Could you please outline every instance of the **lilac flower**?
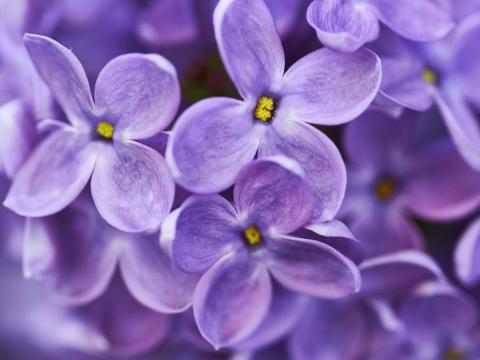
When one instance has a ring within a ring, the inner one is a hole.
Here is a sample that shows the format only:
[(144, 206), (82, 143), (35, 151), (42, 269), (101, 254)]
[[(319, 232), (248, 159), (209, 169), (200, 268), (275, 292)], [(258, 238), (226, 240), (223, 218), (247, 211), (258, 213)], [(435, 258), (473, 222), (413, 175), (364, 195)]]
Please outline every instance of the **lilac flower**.
[(243, 100), (224, 98), (211, 98), (197, 103), (184, 112), (175, 125), (172, 136), (168, 144), (166, 157), (178, 183), (196, 193), (211, 193), (223, 190), (232, 185), (240, 169), (254, 158), (258, 151), (258, 157), (283, 154), (297, 160), (303, 168), (315, 190), (315, 196), (318, 200), (315, 215), (319, 220), (331, 220), (338, 209), (344, 194), (345, 178), (344, 164), (334, 144), (323, 134), (304, 122), (329, 125), (337, 124), (351, 120), (363, 112), (375, 95), (380, 81), (379, 59), (370, 51), (364, 50), (351, 54), (342, 54), (326, 49), (319, 50), (306, 56), (295, 64), (284, 74), (284, 59), (283, 50), (270, 13), (262, 0), (221, 0), (215, 11), (214, 22), (217, 42), (225, 65)]
[(23, 247), (23, 270), (26, 278), (46, 280), (59, 300), (69, 304), (84, 304), (97, 298), (103, 293), (110, 283), (114, 273), (119, 269), (126, 286), (135, 299), (148, 308), (164, 313), (175, 313), (183, 311), (191, 305), (194, 287), (198, 277), (181, 272), (172, 263), (168, 256), (162, 253), (158, 245), (156, 236), (144, 236), (122, 233), (106, 225), (83, 197), (60, 213), (40, 219), (29, 219)]
[(243, 169), (238, 176), (234, 190), (235, 207), (218, 195), (193, 196), (167, 218), (162, 229), (162, 242), (168, 249), (179, 268), (189, 273), (204, 273), (195, 288), (193, 307), (196, 321), (203, 336), (216, 347), (228, 346), (239, 342), (250, 336), (266, 317), (272, 297), (272, 284), (271, 275), (282, 285), (292, 290), (319, 297), (336, 298), (348, 295), (358, 290), (360, 281), (356, 267), (353, 262), (331, 246), (319, 241), (303, 239), (289, 234), (310, 222), (314, 209), (314, 201), (312, 189), (304, 179), (299, 165), (284, 157), (256, 160)]
[(480, 281), (480, 266), (478, 259), (480, 259), (480, 218), (477, 217), (466, 229), (457, 243), (454, 255), (455, 268), (458, 278), (467, 286), (472, 287)]
[[(404, 251), (370, 259), (360, 266), (362, 281), (362, 289), (356, 296), (341, 300), (334, 301), (328, 300), (312, 300), (295, 329), (289, 341), (290, 354), (293, 360), (322, 359), (327, 358), (351, 360), (365, 358), (378, 346), (385, 346), (392, 334), (401, 330), (402, 324), (394, 310), (394, 305), (407, 299), (416, 287), (428, 281), (444, 281), (444, 277), (440, 270), (433, 260), (423, 253), (414, 251)], [(377, 339), (381, 337), (386, 339), (380, 343)]]
[(366, 256), (371, 256), (407, 248), (422, 248), (422, 236), (409, 217), (413, 215), (432, 220), (447, 220), (465, 216), (480, 204), (479, 177), (462, 159), (449, 139), (442, 138), (435, 140), (422, 141), (420, 146), (414, 145), (415, 124), (425, 119), (414, 118), (414, 114), (406, 113), (402, 118), (395, 120), (380, 112), (369, 112), (347, 126), (344, 135), (344, 147), (352, 163), (348, 168), (349, 180), (346, 199), (343, 205), (342, 214), (350, 218), (352, 232), (365, 247)]
[(318, 37), (324, 46), (343, 51), (356, 51), (366, 43), (376, 40), (380, 32), (380, 23), (382, 23), (401, 36), (414, 41), (430, 41), (439, 39), (446, 35), (454, 26), (448, 12), (441, 3), (427, 0), (398, 0), (394, 1), (386, 0), (314, 0), (309, 7), (307, 13), (307, 19), (309, 23), (316, 31)]
[(174, 198), (174, 183), (160, 154), (136, 141), (156, 134), (171, 122), (179, 103), (179, 90), (175, 70), (167, 60), (158, 55), (129, 54), (114, 59), (102, 70), (95, 87), (96, 104), (92, 99), (87, 78), (79, 62), (70, 51), (51, 39), (35, 35), (26, 35), (25, 43), (40, 74), (65, 112), (71, 124), (56, 123), (57, 127), (37, 148), (17, 175), (4, 204), (21, 215), (34, 217), (52, 214), (64, 208), (76, 198), (90, 179), (93, 199), (98, 210), (107, 222), (124, 231), (135, 232), (155, 230), (169, 211)]

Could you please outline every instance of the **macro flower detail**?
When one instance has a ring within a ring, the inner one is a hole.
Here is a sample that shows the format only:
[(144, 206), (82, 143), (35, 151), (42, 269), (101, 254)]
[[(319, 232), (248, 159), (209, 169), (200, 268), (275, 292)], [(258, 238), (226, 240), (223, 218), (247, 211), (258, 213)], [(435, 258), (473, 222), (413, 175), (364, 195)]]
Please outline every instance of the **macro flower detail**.
[(25, 35), (25, 44), (39, 73), (64, 111), (70, 123), (54, 122), (56, 128), (36, 149), (16, 177), (5, 201), (5, 205), (21, 215), (35, 217), (53, 214), (64, 208), (78, 196), (91, 177), (91, 191), (96, 207), (105, 220), (119, 229), (130, 232), (155, 231), (172, 206), (174, 194), (174, 183), (161, 155), (138, 141), (156, 135), (172, 121), (180, 101), (179, 87), (175, 70), (169, 62), (159, 55), (128, 54), (114, 59), (101, 70), (95, 89), (95, 104), (92, 98), (87, 78), (77, 58), (68, 50), (56, 42), (46, 37), (35, 35)]
[(358, 290), (360, 279), (355, 264), (335, 248), (320, 240), (310, 240), (290, 235), (310, 222), (313, 214), (314, 204), (311, 187), (304, 179), (303, 171), (296, 163), (284, 157), (274, 157), (254, 161), (243, 169), (238, 176), (234, 190), (234, 206), (218, 195), (198, 195), (190, 198), (177, 210), (172, 213), (164, 222), (161, 241), (179, 268), (186, 272), (202, 274), (194, 292), (193, 308), (196, 321), (203, 336), (216, 347), (223, 347), (240, 341), (252, 334), (266, 316), (272, 297), (272, 277), (288, 289), (317, 297), (328, 298), (338, 298), (346, 296)]

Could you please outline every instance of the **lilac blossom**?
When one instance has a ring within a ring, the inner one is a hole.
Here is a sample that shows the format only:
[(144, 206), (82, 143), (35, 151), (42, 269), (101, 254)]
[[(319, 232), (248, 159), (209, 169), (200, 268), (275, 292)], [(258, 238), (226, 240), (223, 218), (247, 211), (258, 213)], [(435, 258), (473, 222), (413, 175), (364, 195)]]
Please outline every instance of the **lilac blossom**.
[(320, 220), (332, 220), (343, 198), (345, 183), (345, 171), (343, 162), (335, 145), (323, 134), (304, 122), (328, 125), (339, 124), (353, 119), (365, 110), (375, 95), (380, 81), (379, 61), (376, 55), (366, 49), (350, 54), (344, 54), (325, 49), (311, 53), (297, 62), (284, 74), (284, 56), (282, 46), (270, 13), (262, 0), (221, 0), (215, 11), (214, 18), (215, 32), (222, 59), (243, 100), (224, 98), (211, 98), (198, 102), (183, 113), (175, 125), (167, 147), (166, 158), (178, 183), (195, 193), (211, 193), (223, 190), (232, 185), (240, 169), (254, 158), (258, 152), (259, 157), (281, 154), (291, 157), (300, 163), (315, 190), (316, 204), (315, 216)]
[(441, 39), (453, 28), (454, 24), (445, 6), (440, 2), (425, 0), (314, 0), (309, 7), (307, 13), (307, 19), (309, 23), (315, 30), (320, 41), (325, 46), (342, 51), (356, 51), (366, 43), (372, 42), (378, 38), (380, 31), (380, 22), (399, 35), (413, 41), (426, 42)]
[(240, 342), (253, 333), (266, 317), (272, 298), (272, 276), (282, 285), (289, 289), (317, 297), (334, 298), (344, 297), (358, 290), (360, 281), (355, 264), (334, 248), (320, 241), (299, 238), (289, 234), (309, 223), (313, 216), (314, 206), (313, 190), (305, 180), (301, 168), (295, 163), (284, 157), (258, 160), (245, 167), (238, 176), (234, 190), (234, 206), (219, 195), (193, 196), (167, 218), (162, 229), (162, 244), (166, 247), (181, 270), (191, 273), (203, 273), (194, 291), (193, 309), (196, 321), (203, 336), (216, 347), (222, 347)]
[(159, 55), (128, 54), (114, 59), (100, 72), (95, 89), (95, 104), (92, 98), (87, 78), (78, 60), (70, 51), (51, 39), (36, 35), (26, 35), (25, 43), (35, 65), (40, 74), (65, 112), (70, 123), (54, 122), (57, 128), (38, 146), (17, 175), (5, 201), (5, 205), (21, 215), (33, 217), (50, 215), (63, 209), (77, 197), (90, 179), (93, 199), (98, 210), (107, 222), (122, 230), (132, 232), (156, 230), (171, 208), (174, 195), (174, 183), (162, 157), (158, 152), (136, 141), (156, 135), (171, 122), (179, 103), (179, 90), (175, 70), (169, 62)]
[(472, 170), (461, 158), (452, 142), (447, 138), (424, 140), (417, 146), (414, 141), (416, 124), (423, 120), (411, 113), (406, 113), (399, 119), (393, 119), (384, 113), (372, 111), (366, 113), (345, 128), (344, 137), (344, 147), (351, 162), (348, 167), (348, 182), (347, 195), (340, 213), (349, 218), (352, 232), (363, 244), (367, 256), (371, 256), (407, 248), (423, 248), (422, 235), (411, 219), (412, 215), (431, 220), (447, 220), (462, 217), (474, 210), (480, 203), (479, 174)]
[(480, 219), (477, 217), (466, 229), (457, 243), (454, 255), (455, 268), (458, 278), (467, 286), (471, 287), (477, 284), (480, 280), (480, 268), (477, 260), (480, 258)]

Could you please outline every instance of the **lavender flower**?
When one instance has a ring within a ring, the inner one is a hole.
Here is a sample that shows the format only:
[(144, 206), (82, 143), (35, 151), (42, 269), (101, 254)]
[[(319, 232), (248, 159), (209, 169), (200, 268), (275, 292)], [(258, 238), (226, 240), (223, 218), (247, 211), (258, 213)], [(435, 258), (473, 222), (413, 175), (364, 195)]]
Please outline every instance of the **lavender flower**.
[(401, 36), (414, 41), (431, 41), (439, 39), (446, 35), (454, 25), (442, 3), (426, 0), (400, 0), (394, 1), (382, 0), (313, 0), (307, 12), (307, 19), (309, 23), (316, 31), (318, 38), (325, 46), (342, 51), (356, 51), (366, 43), (376, 40), (380, 32), (380, 23), (382, 23)]
[(425, 119), (415, 118), (414, 114), (406, 113), (402, 118), (394, 120), (382, 112), (368, 112), (346, 127), (344, 135), (344, 147), (352, 163), (348, 167), (349, 181), (346, 198), (341, 211), (344, 216), (350, 217), (352, 233), (364, 244), (367, 257), (408, 248), (423, 248), (422, 235), (409, 218), (413, 215), (432, 220), (447, 220), (464, 216), (476, 208), (480, 202), (480, 192), (478, 186), (480, 178), (462, 159), (448, 138), (425, 140), (419, 146), (414, 143), (415, 125)]
[(38, 147), (17, 175), (5, 202), (6, 206), (24, 216), (43, 216), (55, 213), (66, 207), (83, 189), (91, 177), (92, 196), (99, 212), (110, 224), (124, 231), (137, 232), (155, 230), (169, 211), (174, 198), (174, 183), (160, 154), (134, 140), (147, 138), (156, 134), (171, 122), (179, 103), (179, 92), (175, 69), (167, 60), (158, 55), (125, 55), (112, 60), (102, 71), (96, 84), (95, 92), (96, 104), (92, 99), (87, 79), (79, 62), (71, 52), (49, 38), (35, 35), (26, 35), (25, 43), (40, 74), (65, 112), (71, 124), (56, 123), (57, 127)]
[(240, 172), (234, 190), (235, 208), (219, 195), (194, 196), (189, 199), (165, 221), (162, 233), (164, 246), (168, 248), (175, 262), (183, 271), (203, 274), (195, 290), (193, 306), (196, 321), (203, 336), (217, 348), (237, 343), (252, 334), (266, 316), (272, 298), (272, 286), (270, 274), (284, 286), (292, 290), (319, 297), (336, 298), (348, 295), (358, 290), (360, 281), (357, 270), (353, 262), (332, 247), (319, 241), (303, 239), (288, 235), (309, 222), (313, 215), (314, 203), (311, 187), (303, 178), (301, 169), (289, 159), (283, 157), (255, 161)]
[(331, 220), (337, 211), (344, 194), (345, 178), (344, 164), (334, 144), (323, 134), (304, 122), (331, 125), (351, 120), (363, 112), (375, 95), (380, 81), (379, 59), (370, 51), (364, 50), (351, 54), (343, 54), (324, 49), (311, 53), (293, 65), (285, 75), (283, 50), (270, 13), (262, 0), (222, 0), (216, 8), (214, 19), (216, 38), (225, 66), (244, 101), (225, 98), (210, 98), (195, 104), (184, 112), (174, 127), (172, 136), (168, 143), (166, 157), (179, 184), (196, 193), (211, 193), (223, 190), (232, 185), (240, 169), (254, 158), (257, 152), (260, 157), (278, 154), (283, 154), (297, 160), (303, 168), (315, 190), (316, 204), (316, 217), (320, 220)]

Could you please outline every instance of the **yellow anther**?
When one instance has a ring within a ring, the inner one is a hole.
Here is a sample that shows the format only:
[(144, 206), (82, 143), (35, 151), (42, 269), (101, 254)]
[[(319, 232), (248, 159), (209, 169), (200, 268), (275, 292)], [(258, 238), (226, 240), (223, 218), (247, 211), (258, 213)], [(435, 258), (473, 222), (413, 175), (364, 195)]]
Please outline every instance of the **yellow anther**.
[(253, 246), (258, 244), (261, 243), (262, 239), (261, 233), (259, 229), (254, 225), (248, 227), (248, 228), (244, 230), (244, 235), (245, 239), (248, 244), (248, 245)]
[(96, 130), (99, 135), (107, 139), (111, 139), (113, 137), (114, 129), (113, 125), (107, 122), (102, 121), (98, 123), (97, 126)]
[(376, 185), (374, 190), (376, 195), (380, 200), (385, 201), (391, 198), (394, 194), (397, 189), (397, 185), (395, 181), (393, 179), (389, 178), (385, 178), (385, 179), (380, 180)]
[(422, 76), (425, 81), (433, 85), (437, 84), (437, 76), (434, 71), (433, 71), (429, 69), (424, 69), (422, 73)]
[(260, 97), (255, 108), (254, 112), (254, 116), (256, 119), (261, 121), (265, 123), (269, 122), (272, 119), (274, 110), (275, 110), (275, 101), (273, 98), (264, 96)]

